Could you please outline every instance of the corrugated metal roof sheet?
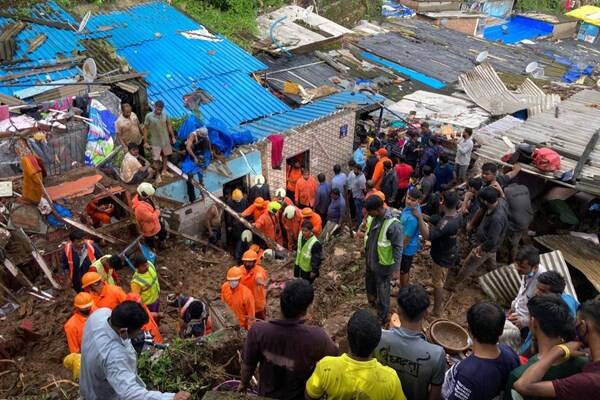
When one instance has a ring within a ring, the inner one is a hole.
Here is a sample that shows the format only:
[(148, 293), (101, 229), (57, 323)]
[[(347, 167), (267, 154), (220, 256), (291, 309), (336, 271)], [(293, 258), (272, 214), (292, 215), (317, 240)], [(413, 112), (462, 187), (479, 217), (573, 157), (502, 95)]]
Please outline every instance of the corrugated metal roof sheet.
[[(79, 42), (81, 35), (77, 34), (74, 30), (62, 29), (44, 25), (28, 23), (26, 28), (16, 36), (17, 46), (13, 59), (26, 59), (31, 61), (18, 64), (15, 66), (23, 69), (14, 69), (15, 65), (8, 66), (0, 67), (0, 76), (8, 75), (25, 71), (27, 67), (43, 65), (52, 65), (59, 55), (68, 58), (72, 57), (74, 52), (83, 51), (83, 47)], [(70, 24), (77, 27), (79, 23), (52, 0), (44, 3), (39, 3), (31, 7), (31, 17), (46, 20)], [(42, 82), (49, 82), (61, 79), (72, 78), (81, 72), (77, 66), (63, 70), (49, 73), (42, 73), (18, 79), (14, 82), (5, 82), (26, 85)], [(29, 42), (42, 34), (48, 37), (34, 52), (27, 53)], [(21, 87), (0, 87), (0, 93), (13, 96), (14, 92), (25, 88)], [(14, 22), (12, 18), (0, 17), (0, 26), (3, 27)]]
[(497, 138), (502, 136), (505, 132), (525, 122), (522, 119), (516, 118), (510, 115), (508, 115), (492, 123), (480, 128), (475, 131), (475, 138), (478, 143), (482, 144), (486, 143), (493, 138)]
[(555, 94), (547, 95), (529, 79), (525, 79), (524, 83), (514, 92), (509, 91), (496, 72), (490, 64), (486, 63), (477, 66), (470, 71), (464, 73), (459, 76), (459, 81), (462, 88), (472, 101), (491, 113), (493, 115), (499, 115), (510, 114), (520, 110), (529, 109), (529, 116), (552, 108), (560, 102), (560, 96)]
[(566, 261), (572, 266), (582, 272), (597, 290), (600, 291), (600, 248), (589, 240), (576, 237), (569, 235), (545, 235), (534, 239), (548, 248), (562, 252)]
[(363, 108), (384, 100), (383, 96), (374, 96), (346, 91), (331, 95), (299, 108), (265, 118), (240, 126), (241, 129), (249, 130), (259, 141), (273, 134), (281, 133), (297, 128), (341, 111), (343, 107), (353, 104)]
[[(135, 70), (147, 73), (145, 80), (149, 83), (148, 96), (151, 101), (164, 100), (168, 112), (172, 115), (182, 115), (190, 112), (184, 107), (182, 96), (200, 88), (207, 90), (214, 100), (201, 108), (208, 115), (220, 116), (231, 128), (241, 122), (289, 110), (288, 106), (267, 92), (248, 75), (252, 72), (267, 68), (264, 64), (225, 38), (217, 35), (218, 41), (185, 38), (180, 32), (199, 29), (203, 27), (167, 3), (157, 1), (138, 5), (129, 9), (94, 15), (88, 23), (89, 38), (104, 38), (115, 47), (118, 54), (126, 59)], [(102, 32), (103, 27), (113, 27)]]
[[(566, 171), (574, 169), (585, 148), (594, 134), (600, 128), (600, 92), (595, 90), (584, 90), (559, 104), (557, 114), (554, 109), (534, 115), (523, 123), (505, 132), (503, 136), (508, 138), (515, 145), (524, 142), (532, 143), (540, 147), (549, 147), (561, 154), (561, 170)], [(600, 195), (600, 140), (591, 152), (589, 161), (583, 167), (580, 179), (590, 182), (583, 187), (582, 182), (577, 182), (576, 188), (589, 193)], [(496, 161), (509, 150), (507, 146), (500, 138), (496, 138), (481, 146), (476, 152), (480, 156)], [(553, 175), (544, 175), (532, 166), (523, 165), (523, 171), (541, 175), (551, 180), (555, 180)]]
[[(478, 281), (483, 291), (494, 300), (503, 304), (510, 305), (516, 296), (520, 287), (521, 279), (516, 269), (514, 263), (510, 265), (501, 267), (480, 277)], [(566, 282), (565, 292), (577, 299), (577, 295), (567, 266), (563, 254), (559, 251), (554, 251), (540, 255), (540, 263), (548, 270), (555, 271), (561, 274), (564, 278)]]
[(431, 120), (446, 124), (450, 124), (461, 127), (468, 127), (474, 129), (479, 127), (490, 119), (490, 114), (470, 101), (426, 91), (420, 90), (406, 96), (401, 100), (389, 106), (389, 110), (407, 115), (415, 109), (417, 113), (417, 118)]

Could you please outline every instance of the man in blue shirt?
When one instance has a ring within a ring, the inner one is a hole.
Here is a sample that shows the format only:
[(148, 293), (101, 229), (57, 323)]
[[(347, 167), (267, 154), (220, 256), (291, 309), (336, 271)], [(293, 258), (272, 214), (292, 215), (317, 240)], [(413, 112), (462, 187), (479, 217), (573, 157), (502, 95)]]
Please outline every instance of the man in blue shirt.
[(331, 181), (331, 188), (334, 189), (338, 189), (341, 194), (345, 193), (345, 188), (347, 180), (347, 177), (345, 173), (341, 172), (341, 167), (339, 164), (335, 164), (333, 168), (334, 176)]
[(416, 208), (421, 211), (419, 204), (422, 197), (422, 194), (420, 190), (415, 188), (409, 191), (406, 198), (406, 206), (403, 210), (400, 219), (404, 234), (404, 244), (400, 268), (400, 286), (402, 287), (408, 285), (410, 276), (410, 270), (414, 256), (420, 248), (419, 231), (419, 221), (413, 212), (413, 208)]
[(354, 151), (353, 155), (353, 159), (357, 165), (359, 165), (361, 169), (364, 169), (366, 161), (366, 151), (367, 143), (365, 142), (366, 143), (361, 143), (358, 148)]
[(326, 182), (326, 176), (322, 173), (320, 173), (317, 178), (319, 182), (319, 187), (318, 185), (317, 192), (315, 202), (314, 210), (320, 216), (322, 220), (326, 220), (327, 212), (331, 199), (331, 188), (330, 184)]
[(338, 188), (333, 188), (331, 192), (331, 201), (327, 213), (327, 222), (331, 222), (336, 224), (341, 225), (346, 212), (345, 207), (345, 201)]
[(436, 178), (435, 192), (444, 191), (450, 188), (454, 180), (454, 170), (452, 166), (448, 161), (448, 156), (443, 153), (439, 155), (439, 163), (434, 171)]
[[(564, 292), (566, 286), (566, 282), (561, 274), (555, 271), (547, 271), (537, 275), (537, 284), (534, 296), (546, 294), (552, 294), (561, 297), (568, 307), (571, 315), (575, 319), (579, 306), (579, 302), (574, 297), (569, 294)], [(530, 330), (518, 353), (525, 355), (529, 355), (533, 337), (532, 333)]]

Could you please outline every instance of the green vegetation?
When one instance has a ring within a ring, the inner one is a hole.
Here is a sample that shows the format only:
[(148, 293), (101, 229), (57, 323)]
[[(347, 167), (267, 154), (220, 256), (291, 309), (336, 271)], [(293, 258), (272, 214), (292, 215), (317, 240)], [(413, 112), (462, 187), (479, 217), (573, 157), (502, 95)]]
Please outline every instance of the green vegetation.
[(564, 1), (560, 0), (517, 0), (515, 5), (515, 9), (521, 11), (529, 12), (533, 11), (537, 11), (555, 14), (560, 14), (564, 13)]
[(258, 4), (252, 0), (175, 0), (174, 4), (202, 24), (213, 33), (218, 33), (223, 35), (247, 50), (251, 50), (252, 42), (254, 41), (257, 30), (256, 19), (259, 9), (263, 10), (280, 7), (283, 3), (283, 0), (266, 0), (262, 1)]

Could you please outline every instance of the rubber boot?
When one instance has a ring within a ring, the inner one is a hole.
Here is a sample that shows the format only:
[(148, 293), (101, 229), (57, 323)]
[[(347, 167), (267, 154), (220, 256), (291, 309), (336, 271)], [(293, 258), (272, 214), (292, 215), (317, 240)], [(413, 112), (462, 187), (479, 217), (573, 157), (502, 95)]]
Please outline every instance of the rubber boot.
[(434, 300), (434, 305), (433, 316), (436, 317), (440, 317), (442, 313), (443, 304), (444, 298), (444, 289), (442, 288), (434, 288), (433, 294)]

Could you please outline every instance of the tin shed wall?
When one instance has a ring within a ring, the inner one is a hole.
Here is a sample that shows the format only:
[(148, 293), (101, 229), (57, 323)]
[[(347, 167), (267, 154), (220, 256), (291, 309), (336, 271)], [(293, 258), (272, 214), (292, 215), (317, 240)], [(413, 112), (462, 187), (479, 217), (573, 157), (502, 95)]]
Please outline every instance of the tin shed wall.
[[(333, 175), (333, 166), (339, 163), (343, 170), (347, 170), (347, 163), (352, 156), (356, 117), (356, 113), (352, 111), (343, 111), (293, 131), (286, 131), (283, 150), (283, 162), (280, 169), (273, 169), (271, 163), (271, 143), (268, 139), (262, 142), (261, 157), (263, 175), (270, 186), (272, 192), (281, 187), (286, 188), (286, 167), (285, 160), (296, 155), (309, 150), (310, 174), (316, 177), (320, 173), (324, 173), (329, 180)], [(347, 132), (344, 137), (340, 137), (340, 129), (347, 124)]]

